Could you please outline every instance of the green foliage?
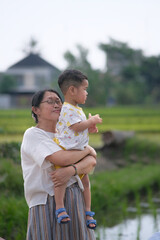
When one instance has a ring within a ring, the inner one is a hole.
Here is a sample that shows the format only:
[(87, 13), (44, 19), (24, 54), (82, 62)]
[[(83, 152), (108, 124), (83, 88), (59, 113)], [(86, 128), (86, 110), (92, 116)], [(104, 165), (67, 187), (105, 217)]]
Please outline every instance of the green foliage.
[(1, 110), (0, 113), (0, 134), (4, 134), (4, 140), (3, 140), (5, 143), (5, 134), (23, 134), (25, 130), (33, 125), (35, 125), (34, 121), (31, 116), (31, 112), (30, 110), (10, 109), (8, 110)]
[(120, 202), (128, 196), (128, 197), (132, 196), (130, 200), (138, 201), (137, 198), (138, 197), (137, 193), (143, 191), (141, 190), (146, 189), (146, 193), (149, 186), (151, 187), (155, 183), (160, 181), (159, 169), (159, 165), (150, 165), (146, 166), (139, 164), (135, 164), (123, 169), (115, 171), (106, 171), (95, 174), (90, 176), (91, 181), (92, 185), (92, 205), (94, 206), (94, 210), (98, 213), (112, 211), (120, 206), (121, 206)]
[(22, 144), (15, 142), (11, 142), (9, 143), (0, 143), (0, 158), (9, 158), (15, 161), (15, 162), (19, 162), (20, 160), (20, 145)]
[(155, 106), (150, 107), (146, 106), (131, 106), (126, 107), (118, 106), (120, 107), (104, 108), (85, 108), (84, 110), (87, 116), (88, 116), (89, 111), (93, 115), (99, 113), (103, 120), (103, 124), (98, 125), (99, 132), (104, 132), (107, 130), (132, 130), (136, 132), (160, 132), (160, 124), (159, 126), (160, 118), (160, 113), (159, 109)]
[[(102, 172), (91, 175), (92, 191), (92, 207), (96, 212), (96, 217), (101, 220), (100, 224), (107, 223), (108, 226), (115, 224), (115, 219), (120, 222), (123, 216), (121, 215), (126, 215), (126, 209), (128, 205), (128, 199), (135, 201), (140, 213), (141, 211), (139, 203), (141, 197), (140, 192), (145, 189), (147, 193), (150, 204), (153, 205), (151, 202), (151, 194), (148, 189), (160, 181), (159, 169), (159, 165), (153, 165), (155, 159), (159, 154), (159, 145), (156, 143), (150, 144), (150, 142), (145, 140), (135, 138), (126, 142), (126, 145), (122, 152), (123, 158), (127, 159), (129, 155), (136, 152), (139, 162), (143, 162), (142, 159), (147, 155), (151, 160), (148, 165), (144, 166), (139, 164), (129, 165), (129, 167), (116, 171), (109, 172), (109, 171)], [(22, 171), (21, 170), (19, 153), (20, 143), (13, 142), (9, 140), (0, 144), (0, 207), (0, 236), (9, 239), (18, 240), (25, 239), (27, 224), (27, 216), (28, 208), (24, 199)], [(160, 119), (160, 112), (158, 107), (141, 107), (133, 106), (131, 107), (95, 108), (88, 108), (84, 109), (87, 115), (90, 111), (93, 114), (99, 113), (103, 120), (103, 124), (98, 126), (100, 133), (107, 130), (116, 129), (141, 131), (142, 132), (149, 136), (149, 132), (160, 131), (159, 121)], [(4, 111), (0, 111), (0, 125), (3, 130), (0, 135), (4, 137), (7, 136), (12, 136), (12, 141), (16, 133), (21, 137), (26, 129), (34, 124), (29, 110), (8, 110)], [(94, 135), (92, 140), (92, 136), (90, 137), (91, 141), (96, 142), (95, 145), (100, 141), (100, 135)]]
[(133, 49), (125, 43), (111, 39), (109, 43), (103, 43), (99, 44), (100, 49), (105, 53), (107, 60), (107, 69), (110, 74), (112, 78), (113, 83), (109, 90), (108, 94), (114, 91), (114, 96), (113, 96), (118, 104), (126, 104), (149, 103), (160, 103), (160, 73), (159, 69), (160, 61), (160, 56), (156, 56), (148, 57), (144, 56), (142, 50)]
[[(93, 114), (99, 113), (103, 120), (103, 124), (98, 126), (100, 133), (110, 129), (133, 130), (141, 133), (141, 139), (137, 138), (134, 138), (126, 142), (125, 148), (121, 150), (123, 158), (127, 159), (130, 154), (136, 153), (140, 163), (143, 163), (143, 158), (147, 155), (150, 160), (147, 165), (138, 164), (130, 165), (126, 168), (115, 171), (104, 171), (90, 176), (92, 187), (92, 209), (96, 211), (96, 218), (99, 219), (99, 223), (111, 226), (116, 222), (120, 222), (127, 213), (126, 209), (129, 201), (134, 201), (138, 209), (139, 214), (141, 212), (140, 203), (141, 194), (146, 192), (149, 204), (154, 208), (154, 214), (155, 210), (152, 200), (152, 194), (151, 190), (156, 182), (159, 186), (160, 179), (159, 166), (154, 160), (159, 157), (160, 152), (158, 143), (160, 128), (160, 109), (154, 106), (148, 107), (143, 106), (143, 108), (139, 106), (126, 107), (103, 108), (88, 108), (84, 109), (86, 114), (90, 112)], [(0, 112), (0, 125), (3, 130), (0, 134), (3, 138), (4, 142), (0, 144), (0, 236), (6, 239), (20, 240), (25, 239), (26, 233), (28, 208), (24, 198), (23, 181), (19, 155), (20, 143), (12, 142), (15, 135), (22, 136), (27, 127), (31, 127), (34, 123), (31, 117), (30, 110), (4, 110)], [(152, 143), (143, 139), (145, 135), (150, 136), (152, 132), (157, 132), (157, 136)], [(100, 139), (101, 135), (94, 135), (90, 139), (96, 146)], [(12, 141), (5, 141), (5, 137), (6, 137), (12, 136)]]
[(160, 152), (160, 143), (158, 143), (152, 142), (146, 139), (141, 140), (136, 137), (133, 138), (126, 141), (124, 147), (122, 147), (122, 157), (128, 157), (132, 155), (133, 154), (137, 156), (137, 159), (139, 159), (142, 161), (146, 161), (146, 159), (151, 163), (155, 162), (158, 158), (159, 160)]
[(143, 54), (141, 50), (135, 50), (130, 47), (129, 46), (127, 43), (125, 43), (115, 40), (112, 38), (110, 38), (110, 40), (108, 44), (99, 43), (99, 48), (105, 52), (106, 54), (109, 53), (111, 54), (111, 58), (117, 57), (115, 53), (119, 53), (118, 55), (125, 58), (129, 61), (134, 63), (135, 61), (136, 63), (137, 58), (142, 58)]
[(12, 160), (8, 159), (0, 159), (0, 190), (1, 194), (3, 192), (7, 197), (8, 193), (15, 196), (17, 195), (19, 196), (23, 196), (24, 192), (23, 187), (23, 181), (22, 172), (20, 164), (15, 164)]
[[(160, 110), (159, 106), (142, 106), (117, 106), (109, 108), (110, 107), (96, 108), (84, 108), (84, 113), (85, 111), (87, 118), (89, 113), (93, 114), (100, 114), (103, 120), (103, 123), (98, 125), (99, 133), (105, 132), (107, 130), (132, 130), (136, 132), (147, 133), (156, 133), (160, 132)], [(0, 142), (12, 142), (17, 140), (21, 142), (24, 131), (28, 128), (35, 125), (35, 124), (31, 116), (30, 110), (15, 110), (0, 110)], [(0, 151), (4, 152), (3, 149)], [(92, 135), (91, 136), (92, 139)]]
[(15, 197), (7, 196), (8, 197), (1, 195), (0, 198), (0, 236), (6, 239), (21, 240), (26, 238), (27, 221), (28, 209), (28, 208), (24, 199), (24, 198)]
[(68, 65), (67, 68), (73, 68), (77, 69), (81, 71), (88, 77), (89, 85), (88, 92), (88, 96), (86, 104), (86, 106), (92, 106), (105, 105), (106, 103), (108, 89), (111, 83), (110, 81), (110, 77), (106, 73), (105, 75), (100, 72), (100, 70), (97, 70), (93, 69), (87, 58), (88, 56), (88, 50), (79, 45), (77, 46), (78, 50), (78, 56), (76, 56), (72, 53), (68, 51), (64, 54), (65, 60), (66, 60)]
[(23, 183), (22, 172), (20, 164), (18, 164), (9, 159), (4, 159), (0, 158), (0, 213), (0, 236), (4, 238), (5, 239), (13, 239), (18, 240), (25, 239), (26, 233), (27, 221), (28, 209), (24, 196)]
[(0, 93), (7, 93), (14, 89), (16, 86), (16, 81), (14, 77), (7, 75), (1, 75), (0, 78)]

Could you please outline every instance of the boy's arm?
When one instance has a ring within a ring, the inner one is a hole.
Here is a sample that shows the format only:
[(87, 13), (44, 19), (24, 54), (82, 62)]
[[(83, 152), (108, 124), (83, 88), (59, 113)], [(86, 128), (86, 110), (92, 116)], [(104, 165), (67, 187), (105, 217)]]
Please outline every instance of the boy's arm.
[(98, 116), (100, 115), (98, 114), (95, 115), (90, 117), (88, 120), (82, 121), (78, 123), (76, 123), (70, 126), (70, 130), (71, 129), (76, 132), (80, 132), (85, 130), (89, 128), (93, 125), (100, 123), (102, 123), (102, 119)]

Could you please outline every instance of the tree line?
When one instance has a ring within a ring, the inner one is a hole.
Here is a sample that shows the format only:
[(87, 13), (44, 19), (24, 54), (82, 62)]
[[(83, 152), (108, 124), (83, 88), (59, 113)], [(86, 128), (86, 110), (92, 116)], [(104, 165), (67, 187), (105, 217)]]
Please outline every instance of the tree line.
[[(100, 43), (98, 47), (105, 54), (106, 58), (106, 65), (105, 70), (94, 69), (88, 59), (88, 55), (89, 51), (81, 45), (77, 45), (78, 55), (73, 54), (70, 50), (64, 53), (64, 57), (67, 63), (67, 68), (73, 68), (81, 70), (85, 74), (87, 75), (89, 81), (88, 96), (86, 106), (99, 106), (119, 104), (156, 104), (160, 103), (160, 55), (154, 56), (145, 56), (142, 50), (138, 49), (133, 49), (126, 43), (121, 42), (113, 39), (110, 39), (109, 43)], [(1, 74), (0, 77), (0, 92), (2, 93), (13, 89), (16, 85), (16, 80), (12, 76), (8, 76)]]
[(106, 57), (106, 70), (104, 71), (97, 69), (93, 68), (88, 60), (88, 50), (81, 46), (77, 46), (79, 54), (76, 57), (72, 52), (68, 51), (64, 54), (64, 57), (67, 62), (67, 68), (75, 68), (81, 70), (88, 76), (89, 82), (89, 92), (87, 105), (90, 106), (102, 105), (123, 104), (155, 104), (160, 103), (160, 55), (156, 56), (145, 56), (142, 50), (136, 49), (131, 48), (128, 44), (114, 40), (115, 39), (110, 39), (109, 43), (99, 43), (99, 49), (102, 50)]

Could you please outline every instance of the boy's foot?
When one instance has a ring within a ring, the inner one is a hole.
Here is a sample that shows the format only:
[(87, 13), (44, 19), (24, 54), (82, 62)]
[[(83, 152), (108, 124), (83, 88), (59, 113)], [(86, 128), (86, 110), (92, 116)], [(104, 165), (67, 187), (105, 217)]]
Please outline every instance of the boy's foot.
[(59, 224), (60, 223), (64, 224), (70, 222), (71, 220), (69, 216), (68, 214), (67, 216), (66, 209), (64, 208), (60, 208), (58, 209), (57, 209), (55, 213), (56, 213), (56, 217)]
[[(90, 220), (94, 220), (93, 217), (87, 216), (86, 215), (86, 219), (87, 219), (89, 223)], [(96, 225), (92, 223), (88, 224), (91, 229), (92, 227), (92, 229), (96, 227)]]
[(87, 211), (85, 212), (87, 221), (86, 220), (87, 227), (91, 229), (95, 229), (96, 227), (96, 220), (93, 219), (93, 217), (95, 214), (96, 213), (89, 211)]

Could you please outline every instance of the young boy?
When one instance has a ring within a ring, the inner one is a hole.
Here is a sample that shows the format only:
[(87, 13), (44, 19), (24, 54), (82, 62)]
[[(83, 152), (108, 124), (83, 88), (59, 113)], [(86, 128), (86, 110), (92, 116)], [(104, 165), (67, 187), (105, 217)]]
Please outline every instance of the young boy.
[[(89, 119), (87, 120), (82, 108), (79, 107), (78, 104), (85, 104), (87, 97), (88, 79), (84, 74), (77, 70), (66, 70), (59, 76), (58, 83), (61, 90), (64, 96), (65, 101), (62, 107), (60, 116), (59, 121), (57, 124), (57, 133), (55, 141), (63, 148), (67, 150), (72, 149), (76, 149), (83, 150), (88, 144), (89, 137), (88, 136), (88, 132), (98, 132), (96, 125), (102, 122), (102, 120), (98, 114), (94, 116), (89, 115)], [(86, 210), (87, 226), (92, 229), (96, 229), (96, 220), (93, 219), (94, 212), (91, 212), (91, 201), (90, 184), (88, 174), (82, 176), (76, 177), (78, 178), (80, 177), (82, 181), (84, 189), (84, 197)], [(69, 216), (63, 213), (67, 213), (66, 212), (63, 201), (65, 192), (65, 186), (55, 188), (56, 213), (57, 217), (59, 223), (66, 223), (70, 221)]]

